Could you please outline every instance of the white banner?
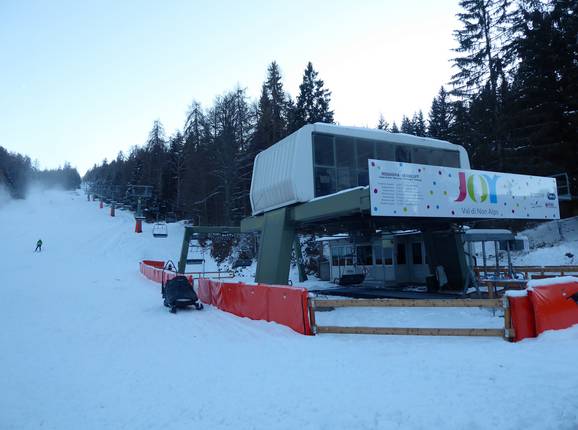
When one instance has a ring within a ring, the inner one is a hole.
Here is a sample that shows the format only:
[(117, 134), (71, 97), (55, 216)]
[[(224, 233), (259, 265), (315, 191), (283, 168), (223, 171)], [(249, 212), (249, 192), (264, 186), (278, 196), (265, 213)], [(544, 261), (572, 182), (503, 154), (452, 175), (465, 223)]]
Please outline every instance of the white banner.
[(469, 218), (550, 219), (560, 219), (556, 182), (554, 178), (492, 172), (377, 160), (369, 160), (369, 182), (371, 199), (371, 214), (375, 216), (418, 217)]

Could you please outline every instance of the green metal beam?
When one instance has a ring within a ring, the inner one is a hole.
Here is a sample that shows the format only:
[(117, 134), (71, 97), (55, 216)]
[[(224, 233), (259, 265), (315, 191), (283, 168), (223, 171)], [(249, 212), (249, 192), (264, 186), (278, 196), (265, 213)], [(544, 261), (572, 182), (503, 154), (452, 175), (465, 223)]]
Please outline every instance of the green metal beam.
[(237, 234), (241, 233), (240, 227), (234, 226), (185, 226), (185, 229), (190, 231), (193, 233), (203, 233), (208, 234), (213, 233), (217, 234), (221, 233), (230, 234)]
[[(241, 232), (248, 232), (260, 231), (261, 235), (257, 265), (256, 282), (275, 284), (286, 284), (288, 280), (292, 247), (294, 248), (297, 258), (300, 259), (301, 250), (299, 244), (295, 242), (295, 228), (303, 223), (326, 220), (358, 214), (370, 214), (370, 197), (368, 188), (358, 188), (325, 197), (305, 203), (274, 210), (265, 213), (265, 214), (246, 218), (241, 221)], [(300, 264), (300, 280), (306, 279), (302, 264)]]
[(291, 220), (298, 223), (325, 220), (361, 213), (370, 213), (370, 198), (369, 189), (365, 188), (358, 188), (321, 198), (292, 207)]
[(260, 283), (277, 284), (288, 284), (292, 245), (294, 240), (295, 234), (294, 224), (288, 220), (289, 208), (280, 208), (263, 214), (264, 221), (261, 236), (258, 258), (257, 270), (255, 281)]
[(192, 229), (185, 227), (185, 230), (183, 238), (180, 257), (178, 265), (178, 272), (183, 274), (186, 270), (186, 263), (188, 255), (189, 245), (190, 239), (194, 233)]
[(264, 218), (263, 214), (258, 216), (253, 216), (245, 218), (241, 221), (241, 232), (245, 233), (261, 231), (263, 227), (264, 223)]

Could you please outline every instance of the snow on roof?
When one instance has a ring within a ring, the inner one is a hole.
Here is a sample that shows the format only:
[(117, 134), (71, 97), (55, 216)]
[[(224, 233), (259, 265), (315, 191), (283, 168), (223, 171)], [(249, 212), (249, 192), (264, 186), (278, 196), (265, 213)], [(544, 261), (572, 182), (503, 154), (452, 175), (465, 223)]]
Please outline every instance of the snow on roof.
[(562, 276), (558, 277), (542, 279), (530, 280), (528, 283), (528, 290), (531, 290), (536, 287), (541, 287), (559, 284), (566, 283), (578, 283), (578, 277), (572, 276)]
[(504, 229), (469, 229), (464, 232), (464, 239), (467, 241), (483, 241), (506, 240), (510, 240), (514, 239), (514, 234), (510, 230)]
[(339, 234), (331, 236), (326, 236), (315, 239), (315, 242), (331, 241), (343, 239), (347, 239), (348, 238), (348, 234)]

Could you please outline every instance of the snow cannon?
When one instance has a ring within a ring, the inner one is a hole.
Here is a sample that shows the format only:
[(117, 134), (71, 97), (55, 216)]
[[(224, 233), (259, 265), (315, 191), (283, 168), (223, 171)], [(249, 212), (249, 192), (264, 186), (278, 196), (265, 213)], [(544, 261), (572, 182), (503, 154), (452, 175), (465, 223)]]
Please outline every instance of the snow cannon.
[[(203, 305), (199, 300), (197, 295), (192, 285), (189, 281), (186, 276), (177, 274), (178, 275), (164, 283), (164, 271), (163, 271), (162, 296), (164, 306), (169, 308), (171, 313), (176, 313), (178, 309), (185, 309), (192, 306), (197, 310), (203, 309)], [(167, 270), (167, 268), (171, 269), (175, 267), (173, 263), (169, 261), (165, 265), (163, 270)]]

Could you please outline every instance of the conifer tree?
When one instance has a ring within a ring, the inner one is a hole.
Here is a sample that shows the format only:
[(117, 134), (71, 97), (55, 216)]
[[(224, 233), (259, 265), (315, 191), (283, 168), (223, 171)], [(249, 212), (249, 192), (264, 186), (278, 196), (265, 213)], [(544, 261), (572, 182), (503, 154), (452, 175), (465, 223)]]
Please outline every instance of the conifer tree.
[(388, 131), (389, 127), (389, 124), (385, 120), (382, 113), (380, 116), (376, 128), (380, 130), (387, 131)]
[(271, 135), (273, 142), (277, 142), (286, 135), (287, 125), (287, 99), (281, 79), (281, 75), (279, 67), (277, 63), (273, 61), (268, 68), (268, 76), (264, 88), (266, 91), (270, 103), (271, 117), (270, 119)]
[(437, 95), (433, 100), (429, 114), (428, 125), (428, 135), (434, 138), (445, 140), (449, 140), (449, 134), (451, 118), (450, 105), (448, 98), (448, 94), (442, 85)]
[(458, 47), (454, 50), (460, 55), (453, 60), (458, 72), (452, 76), (452, 84), (456, 94), (470, 96), (477, 93), (485, 86), (486, 82), (490, 82), (490, 93), (496, 96), (500, 80), (505, 79), (505, 75), (512, 62), (507, 47), (512, 25), (511, 0), (460, 0), (461, 12), (457, 14), (462, 27), (454, 31), (454, 36), (458, 43)]
[(295, 108), (292, 129), (294, 131), (306, 124), (318, 122), (333, 123), (333, 112), (330, 108), (331, 92), (325, 88), (323, 80), (318, 79), (318, 72), (314, 70), (312, 63), (309, 62), (304, 72), (303, 79), (299, 89), (300, 89)]
[(578, 142), (576, 138), (578, 134), (578, 3), (566, 0), (557, 1), (549, 8), (527, 6), (520, 9), (518, 24), (519, 37), (515, 44), (520, 63), (515, 75), (511, 95), (513, 105), (508, 114), (508, 129), (515, 141), (508, 155), (514, 159), (524, 158), (526, 162), (523, 167), (539, 174), (550, 174), (560, 172), (569, 172), (574, 181), (578, 181), (578, 169), (574, 158), (568, 154), (578, 154)]
[(402, 118), (401, 128), (400, 129), (401, 133), (410, 134), (414, 134), (414, 126), (412, 122), (409, 118), (404, 115)]
[(495, 153), (493, 159), (498, 161), (497, 168), (502, 170), (505, 144), (505, 136), (499, 133), (500, 109), (499, 90), (512, 64), (511, 52), (509, 39), (512, 33), (513, 23), (513, 17), (511, 9), (511, 0), (460, 0), (461, 12), (457, 15), (463, 27), (454, 31), (454, 36), (459, 46), (454, 50), (460, 55), (453, 59), (454, 65), (459, 71), (452, 76), (453, 93), (458, 96), (465, 97), (471, 101), (476, 97), (475, 104), (486, 103), (481, 109), (486, 111), (485, 117), (480, 117), (481, 121), (485, 123), (489, 120), (489, 127), (483, 131), (487, 133), (485, 141), (486, 148), (479, 149), (481, 154)]
[(414, 113), (413, 117), (411, 122), (412, 122), (413, 133), (417, 136), (423, 137), (426, 136), (426, 124), (424, 118), (423, 113), (420, 109), (417, 113)]

